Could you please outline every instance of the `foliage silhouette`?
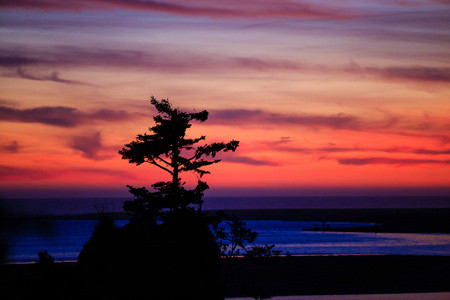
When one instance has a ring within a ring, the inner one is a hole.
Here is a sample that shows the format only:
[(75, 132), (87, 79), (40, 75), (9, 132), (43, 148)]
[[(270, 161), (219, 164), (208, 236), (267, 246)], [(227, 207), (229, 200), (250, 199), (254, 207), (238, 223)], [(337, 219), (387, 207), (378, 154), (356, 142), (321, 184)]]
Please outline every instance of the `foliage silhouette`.
[(118, 227), (115, 225), (115, 221), (111, 214), (111, 210), (107, 204), (105, 203), (98, 203), (94, 205), (94, 208), (97, 214), (98, 220), (98, 221), (94, 228), (93, 235), (94, 236), (103, 236), (109, 234), (110, 234)]
[[(259, 234), (251, 230), (244, 221), (240, 220), (235, 216), (230, 216), (219, 210), (211, 222), (211, 226), (219, 246), (220, 254), (224, 265), (223, 268), (222, 289), (224, 294), (229, 287), (229, 283), (232, 269), (240, 263), (244, 262), (244, 260), (266, 265), (274, 258), (280, 256), (282, 250), (274, 250), (275, 245), (269, 245), (261, 246), (252, 244)], [(264, 287), (256, 286), (233, 286), (255, 299), (271, 299), (266, 293)]]
[[(154, 118), (155, 126), (149, 128), (151, 134), (138, 134), (135, 141), (130, 142), (118, 152), (123, 158), (133, 164), (140, 165), (144, 163), (149, 163), (163, 170), (171, 175), (172, 180), (157, 182), (151, 186), (157, 192), (150, 192), (145, 188), (136, 188), (128, 186), (130, 192), (136, 199), (131, 202), (125, 202), (124, 210), (142, 218), (153, 218), (159, 214), (162, 209), (167, 208), (171, 211), (188, 209), (191, 204), (196, 205), (201, 213), (203, 192), (209, 188), (206, 182), (199, 180), (206, 174), (211, 173), (203, 168), (221, 161), (215, 157), (220, 152), (235, 151), (239, 145), (238, 141), (233, 140), (227, 143), (222, 142), (196, 146), (199, 142), (205, 140), (205, 135), (194, 139), (186, 138), (186, 131), (192, 126), (191, 121), (205, 122), (208, 118), (208, 112), (204, 110), (200, 112), (188, 113), (172, 107), (168, 100), (164, 99), (158, 101), (152, 96), (150, 100), (159, 113)], [(196, 188), (191, 191), (184, 188), (185, 183), (181, 181), (180, 174), (184, 172), (191, 172), (197, 175), (198, 181)]]
[[(235, 151), (239, 145), (239, 141), (221, 142), (198, 145), (206, 136), (193, 139), (187, 138), (187, 131), (194, 121), (205, 122), (209, 116), (207, 111), (188, 113), (172, 107), (168, 100), (163, 99), (159, 101), (152, 97), (150, 101), (159, 113), (153, 118), (155, 125), (149, 128), (150, 133), (139, 134), (135, 140), (127, 144), (119, 152), (123, 159), (137, 165), (148, 163), (162, 169), (170, 175), (171, 180), (157, 182), (152, 185), (153, 192), (144, 187), (127, 186), (134, 200), (124, 202), (124, 210), (132, 216), (128, 225), (118, 228), (100, 211), (100, 222), (96, 227), (92, 237), (84, 246), (78, 260), (80, 267), (93, 274), (100, 270), (102, 280), (123, 288), (117, 291), (129, 295), (130, 291), (146, 291), (158, 299), (189, 299), (224, 299), (220, 281), (220, 251), (214, 235), (210, 228), (211, 218), (202, 212), (203, 194), (209, 187), (202, 179), (204, 175), (210, 173), (205, 167), (221, 162), (216, 156), (221, 152)], [(194, 189), (187, 189), (180, 176), (187, 171), (195, 174), (198, 180)], [(126, 278), (118, 279), (121, 274), (127, 274)]]
[(54, 257), (49, 254), (48, 254), (47, 250), (43, 250), (45, 251), (39, 251), (38, 254), (38, 259), (34, 261), (38, 266), (47, 267), (48, 267), (54, 264)]
[[(79, 256), (78, 262), (82, 269), (88, 270), (88, 277), (100, 270), (101, 277), (92, 280), (122, 287), (116, 293), (130, 296), (130, 292), (146, 291), (157, 299), (224, 299), (228, 278), (236, 256), (241, 253), (252, 256), (249, 246), (256, 239), (257, 233), (250, 230), (242, 220), (219, 213), (214, 217), (202, 212), (203, 194), (210, 187), (202, 180), (203, 176), (210, 173), (205, 167), (221, 162), (216, 156), (221, 152), (235, 151), (239, 145), (239, 141), (221, 142), (197, 145), (207, 137), (203, 136), (193, 139), (187, 138), (187, 131), (192, 125), (193, 121), (205, 122), (208, 118), (208, 111), (188, 113), (172, 107), (168, 100), (157, 101), (152, 95), (150, 101), (159, 114), (153, 118), (155, 125), (149, 128), (150, 134), (139, 134), (135, 140), (127, 144), (118, 153), (131, 164), (140, 165), (147, 162), (170, 174), (171, 180), (157, 182), (152, 185), (153, 192), (144, 187), (127, 186), (134, 199), (124, 202), (123, 209), (132, 216), (130, 223), (118, 229), (105, 212), (105, 206), (96, 207), (99, 217), (99, 222), (94, 230), (92, 238), (85, 244)], [(195, 174), (198, 180), (194, 189), (187, 189), (181, 177), (186, 171)], [(121, 274), (127, 274), (125, 278), (118, 279)], [(225, 266), (220, 266), (225, 257)], [(266, 251), (271, 252), (273, 247)]]

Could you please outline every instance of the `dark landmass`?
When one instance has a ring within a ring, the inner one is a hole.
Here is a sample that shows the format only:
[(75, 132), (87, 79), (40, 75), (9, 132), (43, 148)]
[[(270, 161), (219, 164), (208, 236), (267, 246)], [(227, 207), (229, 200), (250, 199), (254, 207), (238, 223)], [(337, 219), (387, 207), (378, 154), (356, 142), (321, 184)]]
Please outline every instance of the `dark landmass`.
[[(450, 290), (450, 256), (420, 256), (362, 255), (360, 256), (300, 256), (263, 258), (251, 261), (237, 258), (238, 264), (233, 268), (226, 294), (227, 297), (248, 297), (254, 294), (273, 296), (292, 295), (347, 294), (404, 293), (442, 292)], [(0, 265), (0, 295), (5, 299), (118, 299), (126, 295), (133, 295), (133, 291), (126, 284), (127, 273), (115, 281), (99, 271), (86, 274), (74, 263), (56, 263), (52, 269), (40, 269), (34, 264)], [(146, 298), (152, 299), (158, 288), (143, 280), (147, 293)], [(145, 275), (146, 270), (136, 267), (135, 271)], [(164, 295), (164, 291), (160, 291), (160, 295)]]
[[(267, 295), (274, 296), (290, 295), (339, 294), (403, 293), (450, 291), (450, 257), (416, 256), (390, 256), (376, 255), (370, 256), (365, 255), (361, 256), (300, 256), (276, 258), (266, 264), (256, 264), (248, 261), (236, 266), (228, 292), (228, 296), (237, 296), (248, 295), (252, 287), (262, 289)], [(248, 290), (244, 290), (247, 285)]]
[[(450, 209), (446, 208), (440, 208), (438, 209), (298, 209), (286, 210), (282, 209), (278, 210), (232, 210), (227, 212), (235, 215), (239, 218), (245, 220), (273, 220), (296, 221), (310, 221), (317, 222), (317, 228), (312, 228), (309, 230), (326, 231), (359, 232), (423, 233), (450, 233)], [(326, 224), (328, 222), (352, 222), (373, 224), (370, 226), (347, 228), (333, 228)]]

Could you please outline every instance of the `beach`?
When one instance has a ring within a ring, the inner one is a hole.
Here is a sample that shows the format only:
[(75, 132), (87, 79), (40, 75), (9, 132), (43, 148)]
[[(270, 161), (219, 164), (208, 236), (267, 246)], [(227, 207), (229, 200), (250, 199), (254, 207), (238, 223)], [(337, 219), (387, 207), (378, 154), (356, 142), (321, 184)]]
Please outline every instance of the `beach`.
[[(250, 261), (239, 258), (236, 265), (232, 270), (226, 294), (226, 298), (237, 298), (248, 297), (256, 292), (271, 296), (332, 295), (430, 293), (443, 292), (450, 292), (450, 256), (423, 256), (355, 255), (353, 256), (304, 256), (265, 258), (260, 260)], [(57, 263), (53, 271), (56, 276), (50, 275), (53, 281), (45, 282), (34, 264), (10, 264), (1, 266), (1, 294), (12, 296), (3, 299), (36, 299), (43, 295), (60, 295), (58, 297), (71, 299), (91, 293), (98, 293), (111, 299), (116, 299), (115, 294), (119, 287), (115, 281), (97, 282), (86, 286), (86, 279), (76, 263)], [(135, 272), (146, 272), (136, 265)], [(151, 281), (146, 283), (151, 290)], [(100, 292), (94, 289), (101, 288)]]
[[(404, 293), (400, 294), (372, 294), (350, 295), (319, 295), (297, 296), (280, 296), (272, 297), (272, 300), (424, 300), (422, 299), (431, 300), (446, 300), (450, 299), (450, 293)], [(255, 298), (228, 298), (226, 299), (239, 300), (251, 300)]]

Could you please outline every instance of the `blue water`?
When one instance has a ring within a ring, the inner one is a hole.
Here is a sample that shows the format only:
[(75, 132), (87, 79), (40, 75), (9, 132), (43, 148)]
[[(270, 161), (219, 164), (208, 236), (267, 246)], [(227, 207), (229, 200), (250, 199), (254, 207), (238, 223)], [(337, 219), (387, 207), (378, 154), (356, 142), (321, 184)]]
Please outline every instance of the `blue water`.
[[(246, 221), (248, 227), (260, 234), (254, 243), (259, 245), (270, 244), (275, 244), (277, 249), (297, 255), (312, 255), (379, 254), (422, 255), (450, 255), (450, 234), (393, 234), (318, 232), (302, 231), (303, 228), (314, 228), (314, 222), (287, 221)], [(2, 240), (7, 247), (6, 262), (32, 262), (37, 259), (37, 252), (47, 250), (50, 255), (54, 256), (56, 261), (65, 261), (76, 260), (83, 246), (89, 239), (97, 221), (93, 220), (25, 220), (8, 227), (2, 234)], [(348, 227), (365, 225), (354, 223), (329, 222), (330, 227)], [(125, 225), (129, 221), (119, 219), (115, 224), (120, 227)]]
[[(340, 209), (349, 208), (450, 208), (450, 197), (438, 196), (393, 196), (389, 197), (381, 196), (354, 196), (306, 197), (279, 197), (272, 196), (268, 197), (205, 197), (204, 210), (233, 209), (287, 209), (310, 208), (336, 208)], [(95, 213), (94, 205), (99, 204), (104, 204), (112, 211), (122, 212), (123, 201), (132, 200), (132, 196), (127, 198), (34, 198), (12, 199), (0, 199), (0, 207), (5, 215), (14, 216), (59, 215), (70, 214)]]

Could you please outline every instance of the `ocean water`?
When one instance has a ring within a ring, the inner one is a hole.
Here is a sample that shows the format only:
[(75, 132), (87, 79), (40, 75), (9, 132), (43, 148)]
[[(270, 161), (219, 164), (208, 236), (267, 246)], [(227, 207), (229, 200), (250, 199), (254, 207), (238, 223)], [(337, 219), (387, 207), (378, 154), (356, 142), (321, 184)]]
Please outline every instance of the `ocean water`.
[[(388, 197), (376, 196), (348, 196), (310, 197), (281, 197), (269, 196), (267, 197), (205, 197), (203, 206), (203, 210), (236, 209), (281, 209), (315, 208), (337, 208), (341, 209), (350, 208), (450, 208), (450, 197), (438, 196), (392, 196)], [(131, 197), (127, 198), (32, 198), (0, 199), (0, 212), (6, 215), (13, 216), (57, 215), (91, 213), (95, 212), (94, 206), (97, 204), (105, 205), (110, 211), (123, 212), (122, 206), (124, 201), (131, 200)]]
[[(303, 228), (314, 228), (314, 222), (286, 221), (246, 221), (248, 227), (260, 234), (254, 243), (258, 245), (275, 244), (277, 249), (296, 255), (339, 255), (372, 254), (428, 255), (450, 255), (450, 234), (434, 234), (350, 233), (301, 231)], [(49, 254), (55, 257), (55, 261), (67, 261), (76, 260), (83, 246), (89, 239), (97, 221), (93, 220), (25, 220), (15, 223), (2, 232), (2, 240), (6, 247), (5, 262), (32, 262), (37, 259), (37, 252), (47, 250)], [(332, 227), (348, 227), (366, 225), (357, 223), (327, 222)], [(128, 221), (119, 219), (115, 224), (120, 227), (125, 225)]]

